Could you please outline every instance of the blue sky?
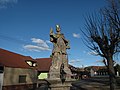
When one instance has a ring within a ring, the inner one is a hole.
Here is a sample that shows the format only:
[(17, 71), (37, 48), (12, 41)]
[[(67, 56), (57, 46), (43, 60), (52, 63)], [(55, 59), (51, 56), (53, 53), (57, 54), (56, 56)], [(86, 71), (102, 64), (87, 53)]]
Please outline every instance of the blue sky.
[(66, 39), (70, 41), (70, 45), (71, 49), (66, 51), (68, 51), (68, 53), (69, 63), (75, 66), (80, 67), (83, 65), (85, 66), (94, 65), (102, 65), (99, 61), (103, 59), (99, 56), (95, 56), (91, 55), (91, 51), (84, 45), (82, 41), (82, 37), (83, 37), (80, 32), (80, 28), (84, 30), (85, 21), (84, 20), (84, 16), (87, 14), (92, 13), (98, 10), (106, 5), (106, 0), (0, 0), (0, 48), (1, 48), (14, 52), (24, 55), (33, 57), (34, 58), (45, 58), (50, 56), (52, 47), (52, 43), (49, 42), (49, 33), (51, 26), (53, 29), (55, 33), (55, 25), (58, 24), (61, 26), (61, 32), (64, 33)]

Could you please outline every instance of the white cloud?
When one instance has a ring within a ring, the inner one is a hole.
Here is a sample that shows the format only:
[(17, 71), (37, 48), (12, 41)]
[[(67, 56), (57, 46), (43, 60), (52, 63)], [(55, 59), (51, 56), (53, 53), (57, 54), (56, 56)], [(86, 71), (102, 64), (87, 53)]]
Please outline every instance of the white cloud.
[(50, 48), (44, 40), (35, 38), (31, 38), (32, 43), (37, 44), (35, 45), (30, 44), (32, 45), (28, 44), (30, 45), (24, 45), (23, 48), (30, 51), (38, 51), (36, 52), (43, 51), (50, 51), (51, 49)]
[(99, 54), (97, 52), (93, 51), (89, 52), (88, 51), (88, 55), (93, 55), (97, 56)]
[(17, 3), (19, 1), (17, 0), (0, 0), (0, 8), (3, 9), (1, 8), (6, 8), (11, 5), (12, 7), (12, 5)]
[(79, 59), (75, 59), (77, 60), (71, 60), (68, 62), (72, 64), (76, 63), (80, 63), (82, 61)]
[(80, 34), (73, 33), (73, 37), (78, 38), (80, 38)]
[(42, 47), (49, 48), (49, 47), (45, 41), (41, 39), (31, 38), (32, 42), (37, 44)]
[(17, 3), (19, 1), (17, 0), (0, 0), (0, 4), (4, 4), (13, 3)]
[(92, 64), (97, 65), (105, 65), (102, 59), (101, 60), (97, 60)]
[(49, 51), (51, 49), (47, 48), (38, 46), (32, 45), (25, 45), (24, 48), (30, 51), (35, 51), (39, 52), (40, 51)]

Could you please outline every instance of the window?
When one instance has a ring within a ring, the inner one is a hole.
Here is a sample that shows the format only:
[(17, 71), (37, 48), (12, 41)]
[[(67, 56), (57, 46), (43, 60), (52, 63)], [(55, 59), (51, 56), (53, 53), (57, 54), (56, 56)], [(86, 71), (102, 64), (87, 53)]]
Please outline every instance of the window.
[(28, 60), (25, 62), (31, 67), (36, 67), (37, 66), (36, 62)]
[(26, 83), (26, 75), (19, 75), (19, 83)]
[(27, 64), (30, 66), (32, 66), (32, 62), (31, 61), (27, 61)]
[(4, 67), (2, 66), (0, 66), (0, 73), (3, 73), (4, 69)]

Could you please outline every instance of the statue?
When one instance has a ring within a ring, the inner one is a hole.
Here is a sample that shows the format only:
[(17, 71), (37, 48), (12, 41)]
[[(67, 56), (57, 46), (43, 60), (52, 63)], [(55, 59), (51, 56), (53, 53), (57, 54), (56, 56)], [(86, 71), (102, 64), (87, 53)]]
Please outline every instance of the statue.
[(50, 77), (55, 78), (60, 78), (60, 72), (61, 74), (60, 70), (62, 63), (64, 66), (64, 70), (66, 74), (71, 74), (71, 72), (69, 68), (68, 67), (68, 61), (67, 54), (66, 50), (69, 49), (70, 49), (69, 42), (69, 41), (65, 39), (64, 34), (61, 33), (61, 30), (59, 25), (56, 25), (56, 33), (54, 34), (52, 27), (50, 30), (50, 40), (53, 44), (53, 48), (51, 58), (52, 56), (52, 67), (51, 65), (49, 73)]
[(52, 54), (50, 55), (52, 59), (52, 64), (49, 71), (49, 75), (48, 73), (49, 76), (47, 80), (50, 84), (50, 86), (48, 86), (52, 89), (50, 90), (70, 90), (71, 84), (74, 80), (71, 79), (71, 71), (68, 67), (68, 60), (67, 56), (68, 58), (67, 51), (65, 50), (70, 49), (69, 42), (69, 41), (65, 39), (64, 34), (61, 33), (61, 29), (59, 25), (56, 25), (56, 33), (54, 33), (52, 27), (50, 30), (50, 40), (53, 44), (53, 47)]

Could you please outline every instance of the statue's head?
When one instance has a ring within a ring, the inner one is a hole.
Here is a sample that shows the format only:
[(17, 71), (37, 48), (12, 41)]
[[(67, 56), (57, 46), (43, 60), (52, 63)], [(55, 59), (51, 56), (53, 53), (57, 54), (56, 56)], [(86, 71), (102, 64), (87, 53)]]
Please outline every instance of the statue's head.
[(60, 25), (56, 25), (56, 31), (59, 32), (60, 32)]

